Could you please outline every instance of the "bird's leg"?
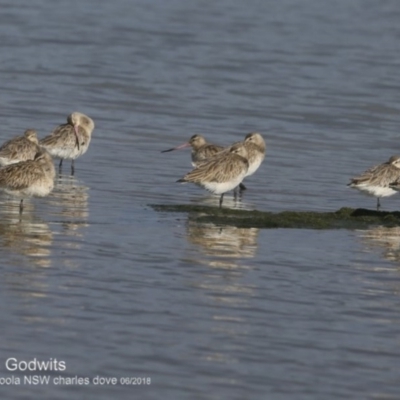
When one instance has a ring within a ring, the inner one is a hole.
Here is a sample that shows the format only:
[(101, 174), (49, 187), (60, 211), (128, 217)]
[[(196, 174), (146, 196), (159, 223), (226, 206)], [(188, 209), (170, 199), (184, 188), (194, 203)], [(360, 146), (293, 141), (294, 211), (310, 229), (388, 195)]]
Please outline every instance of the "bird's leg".
[(235, 203), (237, 201), (238, 193), (238, 189), (237, 191), (238, 187), (237, 186), (234, 190), (233, 195), (234, 193), (234, 197)]
[(59, 168), (59, 174), (61, 174), (62, 170), (62, 165), (63, 159), (60, 159)]
[(381, 206), (380, 203), (380, 199), (378, 196), (377, 201), (377, 210), (378, 212)]
[(243, 191), (247, 189), (245, 185), (242, 183), (240, 183), (239, 186), (240, 191)]
[(219, 202), (219, 207), (222, 208), (222, 205), (224, 193), (222, 194), (221, 194)]
[(23, 210), (23, 199), (21, 199), (19, 207), (19, 213), (22, 214)]
[(71, 165), (71, 176), (73, 176), (75, 171), (74, 166), (74, 160), (72, 160)]

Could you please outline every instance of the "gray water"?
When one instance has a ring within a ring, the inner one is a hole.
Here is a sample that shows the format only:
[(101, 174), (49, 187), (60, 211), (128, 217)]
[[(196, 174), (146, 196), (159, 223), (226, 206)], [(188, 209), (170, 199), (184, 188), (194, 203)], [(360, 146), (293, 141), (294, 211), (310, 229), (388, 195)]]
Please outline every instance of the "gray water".
[[(257, 173), (245, 181), (248, 188), (238, 205), (226, 194), (226, 206), (277, 212), (285, 210), (333, 211), (345, 206), (373, 208), (376, 201), (346, 187), (349, 178), (399, 152), (400, 100), (400, 2), (367, 0), (324, 2), (313, 0), (252, 1), (116, 0), (109, 2), (94, 1), (3, 0), (0, 9), (1, 142), (34, 127), (43, 137), (75, 110), (93, 117), (96, 127), (88, 153), (76, 162), (75, 176), (70, 178), (68, 161), (49, 198), (28, 200), (21, 220), (18, 215), (18, 201), (0, 196), (0, 328), (0, 379), (13, 376), (21, 379), (21, 385), (0, 384), (0, 398), (15, 399), (308, 399), (398, 399), (400, 395), (400, 230), (376, 227), (365, 231), (259, 230), (196, 223), (190, 214), (155, 213), (150, 204), (217, 204), (218, 199), (195, 187), (174, 182), (191, 169), (189, 151), (160, 154), (161, 150), (183, 143), (196, 132), (224, 146), (243, 138), (247, 132), (261, 131), (267, 143), (267, 158)], [(45, 372), (9, 372), (4, 364), (9, 357), (22, 361), (64, 361), (66, 370)], [(89, 378), (90, 385), (23, 384), (25, 375)], [(151, 384), (120, 385), (121, 377), (150, 377)], [(382, 199), (383, 210), (399, 210), (399, 196)], [(93, 385), (96, 376), (118, 378), (118, 385)]]

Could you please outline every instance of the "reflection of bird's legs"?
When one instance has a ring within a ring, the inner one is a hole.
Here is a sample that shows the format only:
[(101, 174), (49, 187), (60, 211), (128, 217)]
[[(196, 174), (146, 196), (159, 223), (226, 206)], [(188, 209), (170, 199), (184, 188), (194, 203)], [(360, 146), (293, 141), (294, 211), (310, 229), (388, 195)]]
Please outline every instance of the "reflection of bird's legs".
[[(238, 190), (237, 190), (238, 188), (237, 187), (235, 188), (233, 194), (234, 192), (234, 200), (236, 203), (238, 196)], [(240, 196), (240, 191), (239, 194)]]

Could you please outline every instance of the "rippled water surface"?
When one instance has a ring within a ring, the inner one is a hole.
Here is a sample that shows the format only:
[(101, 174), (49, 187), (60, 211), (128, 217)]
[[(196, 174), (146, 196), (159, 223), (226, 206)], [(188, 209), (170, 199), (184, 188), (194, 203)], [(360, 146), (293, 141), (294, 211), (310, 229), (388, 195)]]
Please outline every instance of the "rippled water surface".
[[(110, 1), (2, 1), (0, 21), (1, 142), (32, 127), (43, 137), (76, 109), (92, 117), (96, 124), (89, 152), (76, 161), (75, 176), (71, 178), (67, 161), (49, 198), (28, 200), (21, 219), (18, 214), (18, 200), (0, 196), (0, 249), (1, 267), (0, 300), (0, 395), (9, 399), (102, 399), (118, 398), (165, 399), (398, 399), (400, 395), (400, 229), (375, 227), (365, 231), (259, 230), (196, 223), (192, 215), (153, 211), (151, 204), (217, 204), (218, 199), (195, 187), (174, 183), (190, 169), (190, 150), (163, 154), (159, 151), (185, 142), (194, 133), (204, 134), (210, 141), (223, 145), (242, 139), (247, 132), (261, 131), (267, 143), (267, 158), (255, 175), (246, 179), (247, 190), (238, 204), (227, 193), (225, 206), (277, 212), (285, 210), (333, 211), (345, 206), (373, 208), (376, 201), (346, 187), (349, 178), (399, 152), (400, 114), (400, 3), (394, 0), (379, 2), (368, 0), (325, 2), (313, 0), (252, 1), (116, 0)], [(24, 385), (23, 377), (36, 374), (53, 378), (138, 377), (151, 378), (151, 385)], [(64, 360), (66, 371), (16, 372), (6, 370), (5, 361), (10, 357), (20, 360)], [(396, 196), (382, 200), (383, 210), (397, 210), (400, 199)], [(1, 384), (6, 377), (21, 378), (21, 385)]]

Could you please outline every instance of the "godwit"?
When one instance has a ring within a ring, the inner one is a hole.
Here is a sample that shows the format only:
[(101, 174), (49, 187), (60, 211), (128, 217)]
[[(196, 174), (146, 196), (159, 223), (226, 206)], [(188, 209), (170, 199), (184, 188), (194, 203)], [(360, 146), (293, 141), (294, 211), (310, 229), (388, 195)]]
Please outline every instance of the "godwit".
[(400, 156), (392, 156), (387, 162), (373, 167), (364, 172), (362, 175), (352, 178), (348, 186), (359, 190), (369, 195), (377, 198), (377, 211), (380, 207), (380, 198), (390, 196), (397, 192), (390, 185), (396, 182), (400, 177)]
[[(244, 141), (234, 143), (234, 145), (241, 143), (244, 145), (247, 151), (248, 156), (249, 167), (245, 177), (252, 175), (260, 166), (265, 157), (266, 147), (265, 142), (263, 138), (259, 133), (254, 132), (246, 135)], [(246, 190), (245, 186), (242, 182), (239, 186), (240, 190)], [(231, 146), (224, 149), (223, 152), (228, 152)]]
[(191, 157), (192, 159), (192, 164), (195, 168), (199, 163), (212, 156), (224, 149), (224, 147), (212, 144), (207, 142), (205, 138), (200, 135), (196, 134), (191, 137), (189, 141), (179, 146), (162, 151), (162, 153), (185, 148), (192, 147)]
[(15, 137), (4, 143), (0, 148), (0, 165), (4, 166), (28, 160), (32, 160), (40, 149), (38, 145), (38, 140), (36, 131), (32, 129), (25, 130), (24, 136)]
[[(189, 141), (181, 145), (174, 148), (169, 149), (162, 151), (162, 153), (185, 148), (192, 147), (191, 157), (192, 161), (192, 166), (195, 167), (199, 166), (202, 163), (209, 158), (224, 150), (229, 150), (230, 146), (227, 148), (217, 145), (209, 143), (206, 140), (203, 136), (196, 134), (191, 137)], [(241, 190), (245, 190), (246, 188), (241, 182), (239, 186)]]
[(90, 117), (78, 112), (74, 112), (68, 116), (67, 123), (59, 126), (48, 136), (40, 140), (40, 146), (44, 148), (55, 158), (60, 158), (59, 169), (61, 170), (63, 159), (71, 159), (71, 174), (74, 175), (74, 160), (85, 153), (88, 149), (91, 140), (91, 136), (95, 126), (93, 121)]
[(221, 154), (218, 153), (212, 157), (206, 160), (193, 170), (177, 181), (183, 183), (190, 182), (198, 185), (215, 194), (220, 194), (219, 207), (223, 206), (222, 205), (224, 193), (236, 188), (241, 182), (246, 175), (249, 165), (247, 158), (247, 150), (243, 143), (239, 143), (232, 146), (228, 151)]
[(49, 153), (44, 150), (39, 150), (33, 160), (22, 161), (18, 163), (6, 166), (0, 169), (0, 189), (2, 189), (8, 194), (21, 198), (20, 205), (20, 213), (22, 213), (23, 207), (23, 198), (35, 196), (40, 197), (46, 196), (52, 191), (54, 184), (55, 171), (53, 161)]

